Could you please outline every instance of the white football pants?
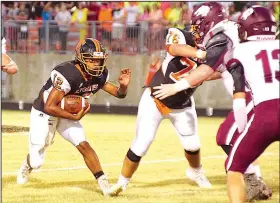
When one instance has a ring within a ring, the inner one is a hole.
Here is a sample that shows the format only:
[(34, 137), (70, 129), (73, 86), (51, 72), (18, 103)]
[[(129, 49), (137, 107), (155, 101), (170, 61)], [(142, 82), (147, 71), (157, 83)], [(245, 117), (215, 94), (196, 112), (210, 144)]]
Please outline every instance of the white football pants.
[(149, 148), (155, 137), (155, 135), (159, 125), (163, 119), (169, 119), (173, 125), (184, 149), (190, 151), (194, 152), (200, 149), (200, 142), (199, 137), (197, 134), (197, 115), (195, 109), (195, 105), (193, 97), (191, 98), (192, 102), (192, 107), (187, 107), (183, 109), (171, 109), (171, 113), (165, 116), (162, 115), (158, 109), (153, 98), (149, 95), (151, 94), (150, 89), (146, 89), (143, 94), (139, 103), (137, 119), (136, 134), (130, 148), (137, 156), (144, 156)]
[(56, 130), (62, 137), (70, 142), (75, 146), (79, 145), (81, 142), (86, 141), (85, 134), (82, 126), (79, 121), (74, 121), (50, 116), (40, 111), (39, 111), (32, 107), (30, 119), (29, 143), (30, 164), (32, 168), (39, 168), (43, 163), (47, 147), (52, 144), (54, 139)]

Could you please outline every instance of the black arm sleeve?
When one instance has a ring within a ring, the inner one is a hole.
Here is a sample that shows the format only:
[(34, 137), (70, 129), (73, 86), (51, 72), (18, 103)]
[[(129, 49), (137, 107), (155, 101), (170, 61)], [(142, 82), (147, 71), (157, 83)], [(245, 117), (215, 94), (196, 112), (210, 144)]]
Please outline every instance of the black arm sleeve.
[(212, 39), (210, 39), (206, 46), (207, 55), (206, 56), (205, 64), (211, 67), (214, 71), (223, 63), (224, 57), (224, 56), (228, 50), (228, 39), (223, 33), (215, 35)]
[(226, 65), (228, 70), (232, 76), (234, 83), (233, 93), (244, 92), (245, 92), (245, 87), (246, 85), (244, 72), (244, 68), (241, 62), (236, 59), (231, 59)]

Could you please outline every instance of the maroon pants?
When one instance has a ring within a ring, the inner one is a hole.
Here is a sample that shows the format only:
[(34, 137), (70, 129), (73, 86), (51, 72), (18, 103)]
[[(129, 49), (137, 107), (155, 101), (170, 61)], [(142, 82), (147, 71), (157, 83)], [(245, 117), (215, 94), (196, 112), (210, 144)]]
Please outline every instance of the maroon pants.
[[(232, 146), (237, 138), (238, 138), (239, 134), (237, 127), (237, 126), (235, 123), (234, 115), (232, 111), (228, 114), (228, 115), (224, 121), (220, 126), (217, 133), (216, 138), (216, 142), (218, 146), (226, 145), (230, 145)], [(246, 106), (247, 115), (247, 119), (250, 120), (254, 113), (254, 105), (251, 94), (252, 93), (248, 92), (246, 94), (246, 102), (247, 108)]]
[(254, 109), (255, 113), (248, 122), (248, 124), (243, 132), (238, 136), (226, 161), (225, 165), (227, 171), (232, 171), (244, 173), (249, 165), (260, 156), (269, 145), (275, 141), (280, 141), (280, 122), (279, 124), (280, 116), (280, 99), (275, 99), (273, 100), (265, 101), (257, 105)]

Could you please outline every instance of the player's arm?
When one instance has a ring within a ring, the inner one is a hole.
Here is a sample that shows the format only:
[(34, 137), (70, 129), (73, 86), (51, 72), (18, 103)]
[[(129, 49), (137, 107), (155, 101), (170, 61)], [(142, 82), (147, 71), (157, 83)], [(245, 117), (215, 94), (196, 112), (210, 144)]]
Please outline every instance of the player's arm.
[(222, 78), (221, 73), (222, 72), (216, 71), (208, 78), (207, 77), (207, 81), (210, 81), (220, 79)]
[(204, 65), (202, 64), (188, 75), (184, 76), (177, 82), (173, 84), (164, 84), (160, 86), (154, 87), (154, 89), (158, 89), (157, 91), (152, 94), (157, 98), (162, 99), (171, 96), (181, 91), (198, 86), (199, 85), (203, 82), (207, 80), (214, 72), (215, 71), (217, 71), (219, 66), (223, 63), (224, 55), (226, 54), (227, 50), (227, 45), (228, 41), (227, 37), (222, 34), (215, 37), (209, 41), (206, 47), (206, 52), (207, 52)]
[(175, 56), (179, 56), (195, 58), (204, 59), (206, 56), (206, 51), (201, 50), (194, 47), (188, 46), (190, 45), (182, 44), (169, 44), (167, 45), (166, 46), (166, 50), (170, 55)]
[(68, 112), (61, 108), (59, 104), (63, 98), (65, 94), (66, 94), (71, 90), (71, 86), (67, 80), (60, 73), (56, 71), (52, 71), (51, 76), (53, 88), (50, 93), (45, 104), (44, 105), (44, 111), (48, 114), (52, 116), (71, 120), (79, 120), (88, 112), (89, 108), (89, 106), (87, 109), (83, 108), (82, 109), (78, 114), (74, 115)]
[(236, 123), (238, 127), (238, 131), (241, 132), (245, 129), (247, 122), (246, 104), (246, 100), (245, 85), (246, 87), (245, 80), (244, 69), (242, 63), (235, 59), (233, 59), (227, 63), (227, 67), (229, 72), (232, 76), (233, 80), (233, 109), (235, 120)]
[(18, 67), (16, 63), (6, 54), (2, 54), (2, 61), (1, 70), (4, 72), (6, 72), (11, 75), (17, 73), (18, 71)]
[(130, 81), (131, 75), (131, 71), (128, 69), (122, 69), (120, 75), (118, 79), (118, 81), (120, 85), (119, 87), (108, 81), (107, 81), (103, 87), (103, 90), (112, 95), (116, 97), (121, 99), (126, 97), (128, 85)]
[(7, 55), (6, 50), (6, 41), (4, 37), (2, 40), (2, 60), (1, 69), (3, 72), (7, 72), (9, 74), (13, 74), (17, 73), (18, 69), (18, 67), (16, 63)]
[(191, 74), (185, 77), (185, 78), (189, 84), (190, 87), (194, 87), (209, 79), (212, 75), (214, 77), (218, 76), (213, 75), (215, 71), (217, 72), (219, 67), (221, 66), (224, 60), (224, 55), (227, 53), (228, 49), (228, 45), (227, 47), (228, 40), (226, 36), (222, 34), (219, 34), (209, 41), (206, 46), (206, 51), (207, 53), (205, 59), (205, 63), (201, 64), (197, 69), (190, 73)]

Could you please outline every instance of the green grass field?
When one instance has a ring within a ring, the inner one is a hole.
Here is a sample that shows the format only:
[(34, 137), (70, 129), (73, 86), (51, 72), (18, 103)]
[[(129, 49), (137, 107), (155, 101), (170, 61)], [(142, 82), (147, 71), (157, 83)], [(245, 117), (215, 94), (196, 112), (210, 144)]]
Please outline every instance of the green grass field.
[[(2, 133), (2, 201), (12, 203), (22, 202), (27, 203), (109, 203), (113, 202), (122, 203), (160, 203), (164, 202), (169, 203), (217, 203), (228, 202), (226, 187), (226, 178), (224, 168), (225, 155), (220, 148), (216, 146), (215, 139), (216, 132), (223, 118), (199, 117), (199, 132), (201, 137), (202, 147), (203, 166), (206, 174), (213, 185), (213, 190), (202, 190), (186, 178), (185, 171), (188, 166), (183, 154), (183, 150), (173, 129), (168, 120), (162, 122), (155, 140), (146, 156), (142, 159), (142, 163), (125, 192), (117, 197), (103, 197), (94, 178), (86, 167), (82, 158), (77, 150), (57, 133), (54, 144), (48, 150), (44, 164), (38, 172), (32, 174), (28, 183), (23, 186), (16, 185), (16, 173), (28, 151), (28, 138), (27, 133)], [(91, 114), (84, 117), (82, 121), (88, 140), (97, 153), (103, 166), (104, 171), (108, 176), (110, 183), (115, 183), (120, 173), (122, 162), (134, 136), (136, 121), (136, 116), (106, 115), (97, 115)], [(273, 189), (273, 197), (268, 201), (261, 202), (279, 203), (279, 143), (275, 143), (268, 148), (260, 159), (262, 174), (269, 187)], [(2, 111), (2, 125), (29, 126), (29, 112), (9, 111)]]

